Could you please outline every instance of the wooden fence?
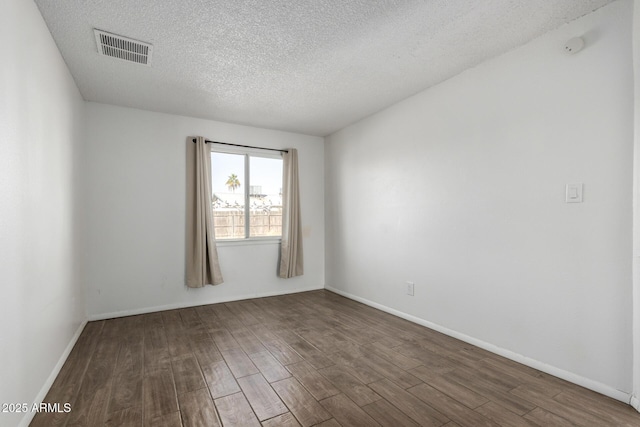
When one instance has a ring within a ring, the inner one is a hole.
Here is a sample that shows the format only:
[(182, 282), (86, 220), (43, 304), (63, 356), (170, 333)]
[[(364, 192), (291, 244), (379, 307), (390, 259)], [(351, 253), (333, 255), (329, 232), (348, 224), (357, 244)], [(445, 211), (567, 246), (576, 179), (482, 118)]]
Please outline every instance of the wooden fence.
[[(245, 220), (244, 213), (240, 211), (214, 211), (214, 226), (216, 239), (232, 239), (245, 237)], [(280, 209), (275, 212), (270, 212), (252, 211), (250, 214), (250, 237), (277, 236), (281, 236), (282, 230), (282, 213)]]

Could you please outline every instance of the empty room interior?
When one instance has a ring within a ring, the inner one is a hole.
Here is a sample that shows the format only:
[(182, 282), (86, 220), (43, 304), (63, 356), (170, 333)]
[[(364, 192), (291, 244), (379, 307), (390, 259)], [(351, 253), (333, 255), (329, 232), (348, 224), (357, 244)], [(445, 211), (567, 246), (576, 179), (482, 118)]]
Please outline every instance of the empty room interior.
[(4, 0), (0, 5), (0, 314), (0, 426), (640, 426), (640, 180), (640, 0), (299, 0), (154, 0)]

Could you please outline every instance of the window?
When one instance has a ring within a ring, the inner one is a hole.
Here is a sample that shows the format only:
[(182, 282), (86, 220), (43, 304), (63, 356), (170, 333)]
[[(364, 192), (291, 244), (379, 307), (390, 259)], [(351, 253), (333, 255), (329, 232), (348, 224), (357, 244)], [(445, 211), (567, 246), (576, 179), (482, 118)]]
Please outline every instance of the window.
[(282, 156), (278, 153), (264, 153), (254, 150), (219, 149), (212, 146), (211, 159), (213, 204), (215, 235), (217, 240), (281, 237), (282, 231)]

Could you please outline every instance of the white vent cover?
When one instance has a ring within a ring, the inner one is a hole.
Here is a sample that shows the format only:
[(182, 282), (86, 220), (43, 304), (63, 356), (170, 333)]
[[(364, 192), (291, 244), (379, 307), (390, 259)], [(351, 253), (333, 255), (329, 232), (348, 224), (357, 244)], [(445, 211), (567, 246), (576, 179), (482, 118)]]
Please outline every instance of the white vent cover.
[(125, 37), (100, 30), (94, 29), (95, 38), (96, 40), (98, 53), (104, 56), (108, 56), (125, 61), (139, 64), (149, 66), (151, 65), (151, 58), (153, 47), (151, 44), (131, 39)]

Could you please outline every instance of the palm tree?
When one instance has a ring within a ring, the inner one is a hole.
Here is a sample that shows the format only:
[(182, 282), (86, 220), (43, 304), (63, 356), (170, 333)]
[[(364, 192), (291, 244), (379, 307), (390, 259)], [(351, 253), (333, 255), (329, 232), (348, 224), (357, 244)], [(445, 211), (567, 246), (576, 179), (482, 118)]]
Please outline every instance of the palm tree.
[(241, 184), (236, 174), (231, 174), (228, 178), (225, 184), (230, 191), (235, 192), (235, 189), (239, 188)]

